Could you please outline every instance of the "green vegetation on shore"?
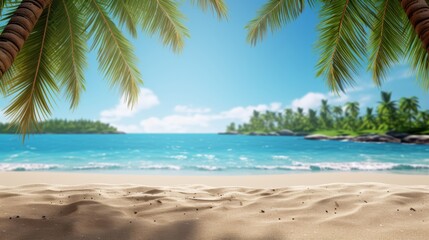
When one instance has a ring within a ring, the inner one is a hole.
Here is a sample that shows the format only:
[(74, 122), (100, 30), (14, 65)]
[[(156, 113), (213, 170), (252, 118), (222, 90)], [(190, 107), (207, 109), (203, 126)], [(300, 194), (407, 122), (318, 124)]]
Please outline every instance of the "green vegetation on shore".
[(280, 131), (286, 129), (296, 132), (300, 132), (321, 134), (329, 136), (338, 136), (343, 135), (356, 136), (374, 133), (381, 134), (390, 131), (418, 134), (419, 133), (429, 133), (429, 110), (421, 110), (418, 97), (402, 98), (397, 101), (391, 100), (391, 93), (387, 92), (381, 92), (381, 99), (378, 103), (377, 108), (366, 108), (363, 115), (360, 114), (361, 110), (358, 102), (349, 102), (342, 106), (330, 106), (327, 100), (322, 100), (320, 108), (318, 112), (314, 109), (310, 109), (305, 113), (303, 108), (298, 108), (297, 111), (290, 109), (285, 109), (283, 113), (269, 111), (262, 113), (255, 110), (249, 122), (239, 125), (232, 123), (228, 125), (226, 131), (230, 133), (236, 132), (241, 134), (258, 133), (270, 133)]
[[(115, 134), (120, 133), (116, 128), (105, 123), (99, 121), (81, 120), (64, 120), (57, 119), (53, 120), (50, 120), (40, 123), (39, 129), (30, 133), (44, 134), (48, 133), (59, 134)], [(0, 123), (0, 133), (8, 133), (13, 134), (18, 132), (18, 126), (12, 124), (4, 123)]]

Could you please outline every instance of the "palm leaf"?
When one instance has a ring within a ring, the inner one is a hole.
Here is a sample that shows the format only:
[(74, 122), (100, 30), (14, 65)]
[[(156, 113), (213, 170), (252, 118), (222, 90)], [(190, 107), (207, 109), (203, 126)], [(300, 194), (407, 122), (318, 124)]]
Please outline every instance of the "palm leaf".
[(253, 45), (264, 38), (266, 34), (269, 28), (273, 32), (281, 28), (285, 24), (290, 22), (296, 19), (302, 12), (305, 4), (304, 0), (269, 0), (258, 12), (256, 17), (247, 24), (246, 29), (248, 30), (247, 41)]
[(50, 46), (55, 46), (54, 41), (55, 29), (50, 27), (49, 23), (50, 19), (51, 8), (49, 6), (42, 15), (36, 25), (33, 31), (15, 62), (17, 72), (10, 89), (10, 94), (14, 96), (10, 104), (5, 111), (5, 115), (10, 119), (12, 124), (16, 124), (19, 128), (19, 132), (23, 134), (23, 136), (34, 128), (37, 128), (37, 122), (50, 115), (51, 102), (50, 98), (59, 90), (54, 79), (54, 71), (57, 67), (53, 57), (55, 49)]
[(218, 19), (227, 18), (228, 12), (227, 6), (223, 0), (192, 0), (193, 5), (194, 4), (197, 4), (199, 7), (205, 11), (210, 8), (212, 12), (217, 14)]
[(143, 1), (139, 0), (131, 0), (136, 2), (134, 9), (139, 18), (139, 22), (145, 32), (146, 31), (151, 34), (159, 34), (164, 45), (171, 46), (174, 52), (178, 52), (182, 50), (184, 46), (184, 39), (189, 36), (188, 31), (182, 22), (185, 17), (179, 10), (179, 6), (177, 2), (173, 0), (147, 0)]
[(395, 0), (376, 0), (376, 4), (377, 11), (369, 41), (369, 49), (370, 53), (369, 64), (369, 70), (371, 70), (373, 74), (373, 80), (377, 85), (381, 85), (382, 80), (386, 78), (386, 73), (391, 66), (399, 62), (403, 55), (403, 48), (405, 40), (404, 33), (404, 20), (406, 20), (406, 16), (400, 5), (400, 2)]
[(123, 35), (106, 12), (107, 6), (105, 1), (99, 0), (90, 0), (86, 9), (88, 27), (89, 33), (93, 40), (92, 48), (97, 48), (97, 59), (99, 62), (99, 68), (104, 74), (106, 78), (110, 81), (111, 85), (118, 85), (125, 100), (130, 107), (137, 102), (139, 93), (139, 85), (142, 84), (142, 79), (136, 65), (136, 57), (134, 54), (134, 49), (131, 44)]
[(142, 0), (135, 1), (131, 0), (108, 0), (106, 4), (108, 7), (108, 12), (114, 17), (118, 19), (119, 24), (121, 27), (125, 25), (127, 30), (133, 36), (131, 37), (136, 37), (137, 35), (137, 27), (136, 22), (137, 24), (138, 15), (132, 10), (131, 9), (138, 7), (136, 3), (137, 2)]
[(425, 90), (429, 90), (429, 57), (428, 53), (424, 47), (422, 42), (411, 24), (407, 18), (405, 21), (405, 35), (407, 39), (405, 51), (405, 55), (407, 60), (412, 68), (415, 74), (417, 79), (421, 85)]
[(326, 78), (328, 86), (335, 92), (344, 91), (347, 86), (354, 83), (353, 76), (357, 74), (366, 53), (366, 28), (370, 23), (369, 21), (373, 15), (369, 1), (359, 0), (349, 1), (351, 0), (342, 0), (330, 1), (326, 0), (321, 8), (320, 13), (321, 22), (318, 27), (320, 34), (319, 39), (317, 44), (317, 48), (321, 54), (317, 66), (317, 76), (322, 76)]
[(52, 21), (57, 32), (55, 38), (57, 51), (55, 60), (60, 67), (57, 69), (56, 78), (61, 82), (61, 87), (65, 89), (66, 98), (71, 101), (71, 108), (74, 108), (78, 105), (81, 93), (85, 88), (84, 73), (84, 69), (86, 65), (86, 57), (87, 47), (86, 43), (87, 39), (87, 35), (85, 31), (85, 21), (84, 16), (79, 10), (73, 1), (63, 0), (57, 0), (52, 3), (53, 6)]

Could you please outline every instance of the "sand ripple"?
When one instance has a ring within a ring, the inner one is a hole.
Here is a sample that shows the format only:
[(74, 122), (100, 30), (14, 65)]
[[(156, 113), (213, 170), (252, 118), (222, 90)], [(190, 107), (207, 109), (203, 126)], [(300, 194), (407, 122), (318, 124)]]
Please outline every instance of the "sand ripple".
[(191, 185), (179, 187), (149, 187), (130, 185), (90, 185), (72, 186), (30, 185), (18, 187), (0, 187), (0, 239), (191, 239), (428, 239), (429, 233), (429, 187), (421, 186), (410, 187), (381, 184), (331, 184), (318, 186), (269, 189), (239, 188), (235, 187), (223, 188), (215, 188), (198, 185)]

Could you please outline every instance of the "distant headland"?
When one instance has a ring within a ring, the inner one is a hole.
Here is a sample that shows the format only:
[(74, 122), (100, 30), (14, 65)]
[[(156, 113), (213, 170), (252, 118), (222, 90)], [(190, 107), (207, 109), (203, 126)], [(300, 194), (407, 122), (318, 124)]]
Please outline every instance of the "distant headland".
[[(37, 129), (30, 132), (32, 134), (124, 134), (124, 132), (120, 132), (114, 127), (109, 124), (98, 121), (84, 120), (69, 120), (55, 119), (53, 120), (49, 120), (42, 122), (38, 125)], [(6, 123), (0, 123), (0, 134), (13, 134), (18, 133), (18, 128), (12, 124)]]
[(284, 112), (276, 112), (268, 111), (263, 113), (254, 110), (249, 122), (238, 125), (233, 123), (227, 126), (226, 132), (220, 134), (236, 135), (234, 134), (258, 136), (304, 136), (309, 140), (332, 140), (366, 142), (385, 142), (402, 143), (429, 144), (429, 110), (424, 110), (420, 109), (419, 101), (417, 97), (402, 98), (397, 101), (391, 99), (391, 92), (381, 92), (381, 99), (375, 108), (367, 107), (365, 112), (362, 116), (359, 102), (349, 102), (342, 106), (330, 106), (327, 100), (322, 100), (319, 110), (309, 109), (306, 113), (303, 108), (299, 108), (295, 111), (292, 109), (285, 109)]

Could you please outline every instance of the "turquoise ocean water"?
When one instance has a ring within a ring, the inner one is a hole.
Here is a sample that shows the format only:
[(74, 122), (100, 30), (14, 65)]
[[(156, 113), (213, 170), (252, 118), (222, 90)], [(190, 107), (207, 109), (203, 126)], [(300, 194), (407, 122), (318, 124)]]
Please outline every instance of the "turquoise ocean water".
[(147, 174), (178, 175), (238, 175), (261, 174), (283, 174), (301, 172), (359, 171), (379, 171), (419, 174), (429, 174), (429, 145), (417, 145), (378, 143), (362, 143), (327, 141), (313, 141), (305, 140), (301, 137), (282, 137), (230, 136), (210, 134), (129, 134), (125, 135), (40, 135), (32, 136), (22, 144), (20, 136), (8, 135), (0, 135), (0, 171), (51, 171)]

